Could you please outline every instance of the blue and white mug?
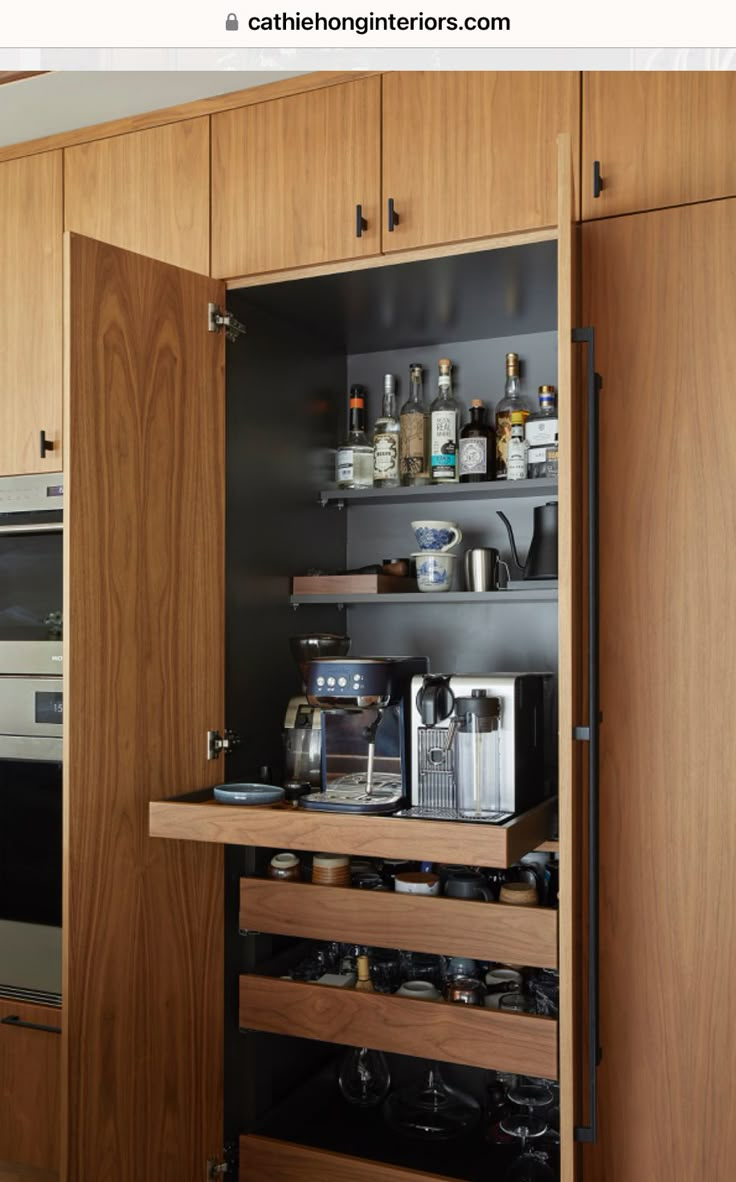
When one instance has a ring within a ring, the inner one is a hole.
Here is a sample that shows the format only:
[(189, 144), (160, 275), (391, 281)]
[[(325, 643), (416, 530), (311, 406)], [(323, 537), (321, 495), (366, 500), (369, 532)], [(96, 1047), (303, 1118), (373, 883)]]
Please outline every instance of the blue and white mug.
[(459, 543), (462, 539), (462, 532), (456, 523), (432, 520), (420, 520), (411, 523), (419, 549), (423, 551), (444, 552)]
[(411, 555), (416, 563), (417, 586), (420, 592), (442, 592), (451, 590), (457, 556), (446, 553), (422, 551)]

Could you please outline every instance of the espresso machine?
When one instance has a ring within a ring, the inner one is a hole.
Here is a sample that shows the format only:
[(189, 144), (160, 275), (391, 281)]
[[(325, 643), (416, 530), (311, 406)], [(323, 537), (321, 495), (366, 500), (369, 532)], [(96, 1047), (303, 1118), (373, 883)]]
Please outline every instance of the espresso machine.
[(290, 652), (299, 668), (302, 680), (302, 694), (291, 697), (287, 705), (283, 726), (284, 780), (306, 783), (317, 789), (321, 786), (321, 737), (322, 733), (321, 710), (308, 702), (306, 695), (306, 681), (309, 662), (320, 657), (348, 655), (351, 641), (348, 636), (329, 633), (312, 633), (290, 637)]
[(321, 791), (301, 796), (300, 807), (361, 814), (382, 814), (395, 812), (407, 800), (410, 787), (409, 757), (411, 732), (409, 694), (413, 678), (426, 676), (429, 668), (428, 658), (382, 657), (350, 658), (334, 657), (310, 661), (307, 672), (307, 701), (321, 712)]

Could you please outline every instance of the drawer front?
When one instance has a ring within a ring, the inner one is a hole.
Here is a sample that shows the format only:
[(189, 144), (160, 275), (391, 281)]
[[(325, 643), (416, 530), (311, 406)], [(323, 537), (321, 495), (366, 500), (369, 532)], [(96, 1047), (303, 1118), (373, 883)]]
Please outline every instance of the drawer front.
[(42, 1170), (59, 1170), (60, 1110), (60, 1067), (61, 1039), (58, 1033), (37, 1029), (37, 1026), (59, 1027), (61, 1023), (61, 1010), (51, 1007), (0, 999), (0, 1160), (15, 1162)]
[(240, 1137), (240, 1182), (329, 1182), (451, 1182), (447, 1177), (385, 1164), (254, 1135)]

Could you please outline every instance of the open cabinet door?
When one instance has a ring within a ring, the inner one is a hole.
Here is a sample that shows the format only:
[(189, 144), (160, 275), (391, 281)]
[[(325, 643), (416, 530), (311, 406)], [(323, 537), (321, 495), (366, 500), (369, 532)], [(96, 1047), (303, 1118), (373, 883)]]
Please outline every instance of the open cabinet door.
[(222, 1149), (223, 1000), (223, 848), (148, 838), (148, 803), (216, 782), (223, 768), (207, 760), (207, 730), (224, 727), (224, 339), (208, 331), (208, 302), (223, 303), (223, 284), (77, 235), (65, 236), (65, 353), (64, 924), (61, 1178), (70, 1182), (198, 1182)]

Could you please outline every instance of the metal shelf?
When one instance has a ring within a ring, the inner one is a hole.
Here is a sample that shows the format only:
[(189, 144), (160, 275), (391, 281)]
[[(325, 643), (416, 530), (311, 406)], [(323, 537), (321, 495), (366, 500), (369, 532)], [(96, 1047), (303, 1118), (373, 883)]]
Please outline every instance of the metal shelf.
[(416, 592), (373, 594), (331, 594), (291, 595), (290, 602), (293, 607), (314, 604), (346, 605), (361, 604), (383, 605), (388, 604), (421, 605), (438, 604), (483, 604), (556, 603), (558, 598), (558, 589), (540, 588), (526, 588), (522, 590), (506, 591), (476, 592), (459, 591), (455, 592)]
[(546, 499), (558, 496), (558, 481), (550, 479), (530, 479), (523, 481), (493, 481), (474, 484), (431, 485), (415, 487), (352, 489), (327, 488), (320, 492), (319, 499), (323, 506), (336, 503), (339, 507), (349, 504), (395, 504), (431, 501), (449, 501), (479, 499), (504, 500), (515, 499)]

